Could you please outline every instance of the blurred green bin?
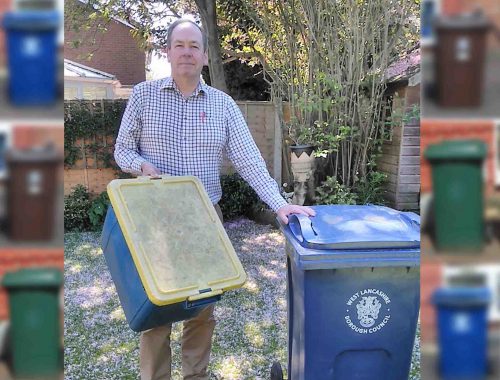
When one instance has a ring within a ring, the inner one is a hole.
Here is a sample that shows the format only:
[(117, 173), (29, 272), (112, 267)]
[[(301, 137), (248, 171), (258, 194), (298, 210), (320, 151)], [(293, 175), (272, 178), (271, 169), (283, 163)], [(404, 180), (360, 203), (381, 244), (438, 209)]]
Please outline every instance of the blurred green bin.
[(8, 290), (9, 298), (12, 349), (13, 355), (13, 369), (16, 376), (21, 377), (37, 377), (57, 375), (61, 371), (62, 363), (60, 349), (59, 299), (58, 294), (63, 281), (63, 276), (61, 270), (54, 268), (28, 268), (6, 273), (1, 284)]
[(438, 249), (452, 252), (467, 251), (478, 251), (482, 249), (484, 241), (483, 199), (483, 186), (482, 165), (487, 153), (487, 147), (485, 143), (479, 140), (451, 140), (431, 145), (425, 150), (425, 158), (431, 163), (434, 200), (435, 228), (435, 241)]

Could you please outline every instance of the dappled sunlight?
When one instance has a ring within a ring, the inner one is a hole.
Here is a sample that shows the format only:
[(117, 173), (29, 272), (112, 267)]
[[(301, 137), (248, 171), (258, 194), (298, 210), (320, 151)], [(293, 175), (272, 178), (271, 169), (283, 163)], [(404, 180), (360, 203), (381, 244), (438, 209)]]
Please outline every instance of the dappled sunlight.
[(262, 265), (261, 264), (258, 268), (258, 273), (262, 276), (268, 279), (272, 279), (275, 280), (280, 278), (282, 276), (279, 276), (277, 272), (274, 270), (272, 270)]
[(260, 290), (258, 285), (252, 280), (247, 280), (247, 281), (243, 287), (245, 289), (254, 294), (258, 294), (259, 290)]
[(77, 302), (82, 308), (86, 309), (102, 305), (110, 301), (112, 297), (116, 297), (116, 293), (108, 288), (99, 283), (93, 286), (83, 286), (77, 289), (76, 290), (73, 296), (73, 302)]
[(120, 321), (124, 321), (126, 320), (125, 315), (121, 306), (117, 308), (110, 313), (110, 318), (113, 320)]
[(66, 276), (68, 272), (72, 274), (76, 274), (81, 272), (82, 268), (82, 265), (80, 264), (75, 264), (70, 266), (68, 267), (70, 268), (65, 269), (65, 274)]
[(251, 344), (257, 347), (262, 347), (264, 343), (264, 337), (261, 330), (261, 326), (257, 323), (253, 322), (250, 322), (245, 325), (245, 333), (246, 337)]
[(244, 378), (242, 371), (241, 359), (236, 358), (235, 356), (230, 355), (221, 361), (220, 366), (220, 370), (224, 375), (223, 379), (227, 379), (238, 380)]

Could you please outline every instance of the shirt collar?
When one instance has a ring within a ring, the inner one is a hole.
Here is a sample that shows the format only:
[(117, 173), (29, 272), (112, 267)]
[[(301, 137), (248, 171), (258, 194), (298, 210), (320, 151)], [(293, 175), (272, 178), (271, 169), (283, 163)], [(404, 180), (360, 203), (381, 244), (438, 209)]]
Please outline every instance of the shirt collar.
[[(175, 82), (172, 77), (167, 77), (162, 80), (161, 87), (161, 89), (169, 89), (178, 90), (177, 86)], [(194, 93), (198, 95), (201, 93), (207, 94), (207, 88), (208, 86), (201, 80), (200, 80), (196, 88)]]

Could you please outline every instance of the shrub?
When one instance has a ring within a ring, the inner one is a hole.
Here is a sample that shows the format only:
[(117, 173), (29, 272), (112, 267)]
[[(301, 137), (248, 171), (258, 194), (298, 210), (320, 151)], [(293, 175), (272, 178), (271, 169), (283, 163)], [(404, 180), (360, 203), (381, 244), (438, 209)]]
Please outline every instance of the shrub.
[(320, 186), (316, 188), (317, 195), (315, 199), (318, 204), (330, 205), (337, 204), (344, 204), (351, 205), (356, 204), (356, 194), (352, 193), (349, 188), (339, 183), (337, 179), (333, 176), (329, 176)]
[(90, 198), (90, 194), (84, 185), (77, 185), (71, 194), (65, 197), (64, 202), (64, 225), (65, 231), (75, 231), (80, 232), (89, 230), (91, 225), (88, 213), (92, 202)]
[(386, 192), (383, 187), (384, 184), (387, 179), (387, 175), (384, 173), (372, 171), (364, 178), (357, 183), (356, 188), (357, 199), (359, 204), (385, 204), (384, 194)]
[(231, 175), (225, 175), (221, 176), (222, 196), (219, 205), (221, 208), (224, 218), (228, 220), (239, 216), (246, 215), (259, 200), (258, 196), (252, 188), (243, 180), (239, 174), (233, 174)]
[(382, 172), (371, 171), (367, 176), (356, 183), (355, 189), (349, 188), (339, 183), (335, 177), (329, 177), (316, 189), (317, 195), (315, 199), (318, 204), (346, 204), (350, 205), (355, 204), (385, 204), (384, 196), (385, 192), (383, 186), (388, 176)]
[(88, 211), (88, 216), (93, 230), (101, 230), (104, 222), (108, 207), (110, 203), (109, 198), (106, 191), (104, 191), (93, 200), (90, 207)]

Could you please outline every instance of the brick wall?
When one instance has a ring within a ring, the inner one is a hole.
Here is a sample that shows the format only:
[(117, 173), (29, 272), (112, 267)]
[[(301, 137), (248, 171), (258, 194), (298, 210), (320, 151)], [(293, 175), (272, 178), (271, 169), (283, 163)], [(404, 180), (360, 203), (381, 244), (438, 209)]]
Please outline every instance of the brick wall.
[(421, 330), (421, 334), (422, 344), (428, 343), (436, 341), (436, 334), (437, 330), (436, 325), (436, 317), (435, 308), (432, 302), (432, 293), (442, 284), (443, 270), (443, 264), (438, 260), (429, 259), (424, 256), (423, 255), (421, 263), (421, 308), (420, 312)]
[(62, 152), (64, 149), (64, 128), (63, 124), (57, 125), (44, 125), (40, 126), (26, 125), (13, 125), (13, 145), (18, 148), (22, 149), (40, 145), (44, 145), (51, 142), (56, 148)]
[[(4, 66), (6, 64), (5, 43), (5, 37), (3, 29), (4, 28), (0, 28), (0, 68)], [(0, 0), (0, 20), (2, 19), (4, 12), (10, 9), (11, 5), (11, 0)]]
[(423, 159), (423, 155), (427, 146), (444, 140), (463, 139), (478, 139), (484, 141), (488, 146), (488, 154), (485, 162), (487, 179), (486, 190), (489, 193), (493, 192), (495, 179), (495, 159), (494, 154), (495, 150), (494, 141), (494, 123), (491, 121), (465, 121), (443, 120), (429, 120), (425, 119), (421, 121), (421, 185), (422, 192), (428, 192), (432, 190), (431, 172), (431, 168), (427, 160)]
[[(105, 33), (99, 32), (97, 33), (93, 30), (76, 33), (72, 30), (70, 21), (66, 20), (65, 25), (65, 48), (64, 57), (68, 59), (94, 68), (115, 75), (122, 85), (133, 85), (145, 80), (145, 61), (146, 57), (144, 49), (141, 49), (130, 33), (132, 29), (121, 23), (113, 20), (106, 26), (107, 30)], [(77, 49), (72, 45), (72, 41), (82, 41), (82, 43)], [(94, 56), (89, 60), (86, 58), (90, 52)], [(95, 44), (91, 43), (95, 36)]]

